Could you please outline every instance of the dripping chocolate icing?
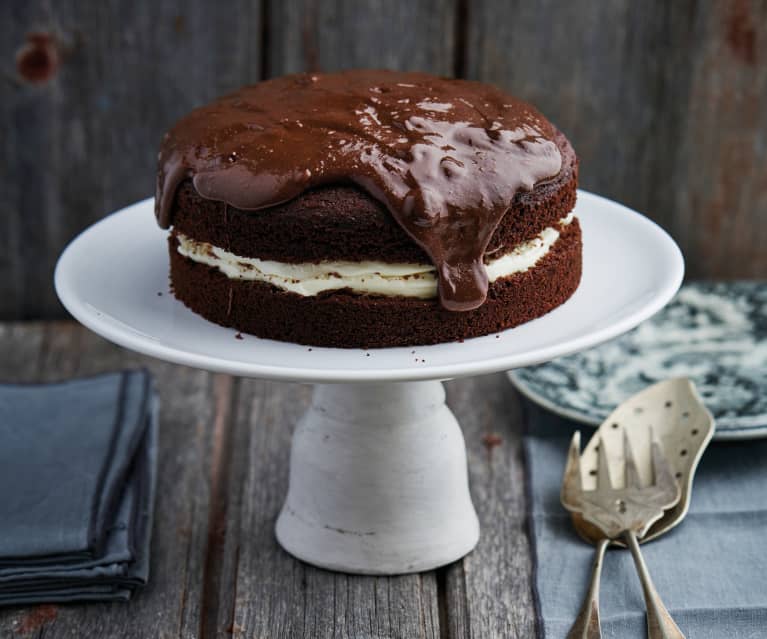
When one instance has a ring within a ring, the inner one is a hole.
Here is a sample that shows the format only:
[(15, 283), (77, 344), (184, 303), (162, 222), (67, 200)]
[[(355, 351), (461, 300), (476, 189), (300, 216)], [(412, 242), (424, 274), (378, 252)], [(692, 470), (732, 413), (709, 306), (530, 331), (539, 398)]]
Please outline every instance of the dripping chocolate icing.
[(286, 76), (249, 86), (188, 114), (164, 138), (160, 153), (156, 200), (156, 216), (161, 227), (170, 227), (172, 202), (180, 181), (191, 178), (201, 197), (224, 202), (239, 209), (255, 211), (290, 200), (313, 187), (334, 183), (354, 183), (385, 204), (396, 221), (429, 255), (438, 271), (440, 303), (449, 310), (464, 311), (479, 307), (487, 297), (488, 281), (483, 260), (487, 245), (518, 190), (531, 190), (537, 183), (559, 174), (562, 156), (553, 140), (553, 126), (531, 106), (485, 84), (436, 77), (425, 74), (367, 70), (328, 74), (305, 74)]

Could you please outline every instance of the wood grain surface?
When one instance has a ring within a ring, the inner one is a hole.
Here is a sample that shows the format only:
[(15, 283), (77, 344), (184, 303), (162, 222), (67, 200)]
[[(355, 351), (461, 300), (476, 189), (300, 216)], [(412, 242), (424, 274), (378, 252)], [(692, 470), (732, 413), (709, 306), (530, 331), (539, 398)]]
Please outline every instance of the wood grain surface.
[[(95, 2), (58, 2), (11, 0), (0, 4), (0, 222), (0, 317), (20, 319), (65, 316), (52, 288), (53, 269), (59, 253), (76, 234), (111, 211), (153, 194), (157, 151), (163, 132), (187, 111), (241, 85), (259, 79), (261, 68), (261, 7), (257, 0), (228, 0), (226, 12), (212, 2), (159, 2), (139, 3), (110, 0)], [(32, 82), (17, 62), (28, 55), (40, 63), (54, 55), (60, 62), (42, 82)], [(25, 48), (31, 33), (47, 37), (49, 47)]]
[(392, 578), (343, 575), (314, 568), (292, 558), (276, 544), (273, 527), (287, 487), (290, 440), (294, 424), (308, 405), (311, 390), (308, 386), (239, 379), (177, 366), (130, 353), (69, 322), (0, 324), (0, 382), (50, 381), (133, 366), (147, 366), (157, 377), (161, 399), (159, 472), (149, 586), (128, 603), (0, 608), (0, 639), (36, 637), (78, 639), (87, 637), (112, 638), (229, 637), (281, 639), (342, 637), (351, 639), (528, 638), (535, 636), (530, 551), (525, 525), (525, 494), (520, 446), (521, 415), (517, 397), (503, 374), (447, 383), (448, 402), (461, 423), (468, 448), (471, 492), (481, 520), (482, 536), (476, 550), (463, 560), (437, 571)]
[(535, 2), (480, 0), (469, 3), (466, 74), (472, 78), (498, 83), (536, 105), (571, 138), (581, 161), (581, 186), (625, 203), (652, 217), (671, 233), (685, 253), (688, 278), (767, 277), (767, 3), (762, 0), (680, 0), (676, 2), (619, 0), (603, 3), (587, 0)]
[(453, 75), (457, 48), (457, 0), (431, 0), (426, 3), (407, 0), (288, 0), (268, 4), (267, 75), (271, 76), (300, 71), (336, 70), (350, 68), (388, 68), (406, 70), (421, 70), (443, 75)]
[(582, 186), (633, 206), (659, 222), (678, 240), (686, 256), (689, 277), (767, 277), (767, 4), (762, 0), (695, 0), (632, 2), (481, 0), (324, 0), (247, 0), (132, 3), (115, 0), (93, 3), (7, 0), (0, 9), (0, 318), (19, 319), (65, 317), (51, 286), (56, 256), (75, 234), (110, 211), (153, 193), (157, 147), (164, 131), (186, 111), (240, 85), (285, 72), (369, 66), (422, 70), (495, 82), (534, 103), (570, 136), (581, 159)]

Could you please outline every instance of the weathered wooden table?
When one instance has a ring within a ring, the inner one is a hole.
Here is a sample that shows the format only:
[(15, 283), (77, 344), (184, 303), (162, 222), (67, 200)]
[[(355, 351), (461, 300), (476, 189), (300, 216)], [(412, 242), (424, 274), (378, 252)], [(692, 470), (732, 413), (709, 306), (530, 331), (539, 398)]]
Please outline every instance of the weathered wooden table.
[(468, 452), (471, 490), (483, 529), (478, 548), (461, 561), (433, 572), (391, 578), (351, 576), (323, 571), (297, 561), (283, 551), (275, 541), (273, 527), (287, 487), (290, 440), (293, 426), (311, 397), (309, 386), (241, 379), (168, 364), (118, 348), (71, 322), (0, 324), (0, 382), (50, 381), (132, 366), (147, 366), (157, 376), (162, 402), (158, 491), (155, 513), (150, 584), (128, 604), (51, 605), (0, 610), (0, 637), (90, 638), (139, 637), (369, 638), (472, 637), (485, 639), (536, 636), (531, 580), (530, 547), (526, 529), (524, 480), (520, 444), (522, 414), (518, 397), (503, 374), (447, 382), (448, 402), (463, 427)]

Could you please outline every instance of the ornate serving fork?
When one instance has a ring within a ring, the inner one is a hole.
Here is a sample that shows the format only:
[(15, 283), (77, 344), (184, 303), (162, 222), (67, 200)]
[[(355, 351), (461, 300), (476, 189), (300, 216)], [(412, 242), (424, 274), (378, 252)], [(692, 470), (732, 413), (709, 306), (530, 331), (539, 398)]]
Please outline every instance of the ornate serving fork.
[(638, 543), (653, 523), (662, 517), (665, 510), (675, 505), (680, 498), (681, 491), (658, 442), (651, 437), (651, 452), (653, 484), (642, 487), (628, 438), (624, 430), (623, 437), (623, 450), (625, 469), (625, 487), (614, 488), (609, 473), (607, 452), (603, 440), (599, 441), (596, 490), (583, 490), (580, 466), (580, 432), (575, 432), (571, 443), (560, 496), (564, 507), (581, 515), (583, 519), (599, 528), (605, 536), (597, 544), (591, 585), (586, 602), (567, 638), (595, 639), (601, 636), (598, 609), (599, 573), (605, 549), (611, 540), (622, 538), (631, 551), (642, 583), (647, 611), (648, 639), (685, 639), (664, 606), (651, 580)]

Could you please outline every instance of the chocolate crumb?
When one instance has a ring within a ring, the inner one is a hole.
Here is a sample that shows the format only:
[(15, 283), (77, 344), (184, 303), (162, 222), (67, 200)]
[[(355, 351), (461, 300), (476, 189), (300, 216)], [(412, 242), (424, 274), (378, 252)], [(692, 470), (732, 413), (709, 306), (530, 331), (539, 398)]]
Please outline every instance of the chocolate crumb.
[(235, 336), (235, 338), (239, 340), (243, 340), (244, 339), (241, 333), (237, 333)]
[(482, 436), (482, 441), (489, 453), (494, 448), (501, 445), (503, 441), (502, 437), (496, 433), (489, 433)]

